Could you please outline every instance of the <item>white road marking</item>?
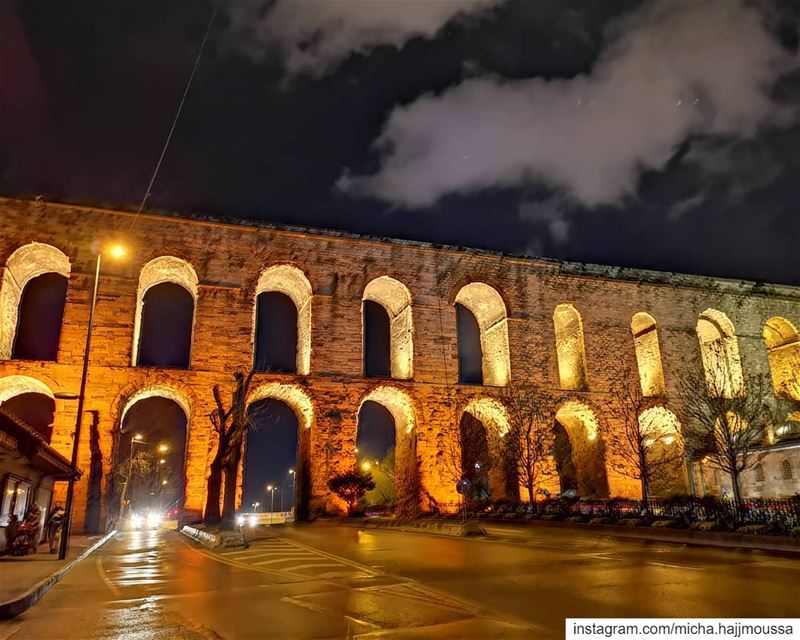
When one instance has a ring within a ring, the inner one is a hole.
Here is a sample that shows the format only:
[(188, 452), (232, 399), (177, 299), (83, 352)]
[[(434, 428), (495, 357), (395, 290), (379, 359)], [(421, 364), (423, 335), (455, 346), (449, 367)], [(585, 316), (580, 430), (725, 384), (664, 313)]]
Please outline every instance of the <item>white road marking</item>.
[(98, 557), (95, 563), (99, 574), (101, 578), (106, 585), (112, 592), (116, 597), (121, 597), (122, 593), (121, 591), (113, 582), (108, 576), (103, 566), (102, 557)]

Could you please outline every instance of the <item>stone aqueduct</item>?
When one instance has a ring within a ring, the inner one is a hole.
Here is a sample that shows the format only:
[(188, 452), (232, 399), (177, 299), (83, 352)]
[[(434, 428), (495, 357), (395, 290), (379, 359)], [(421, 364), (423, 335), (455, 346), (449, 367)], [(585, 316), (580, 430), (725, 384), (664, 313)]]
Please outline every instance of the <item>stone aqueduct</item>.
[[(25, 200), (0, 199), (2, 287), (0, 294), (0, 403), (22, 393), (65, 394), (78, 390), (96, 247), (121, 240), (129, 250), (125, 261), (103, 263), (85, 407), (99, 415), (99, 446), (106, 474), (112, 454), (112, 435), (129, 409), (140, 399), (159, 395), (176, 400), (188, 418), (185, 503), (188, 508), (203, 508), (206, 476), (214, 444), (209, 418), (214, 383), (230, 389), (233, 371), (253, 366), (256, 295), (273, 290), (290, 296), (297, 310), (296, 373), (257, 373), (251, 399), (274, 398), (286, 402), (299, 418), (300, 505), (315, 510), (338, 507), (326, 486), (329, 476), (354, 464), (359, 407), (368, 399), (384, 405), (393, 416), (398, 435), (398, 464), (418, 472), (421, 501), (451, 503), (457, 499), (453, 483), (442, 468), (442, 454), (465, 411), (484, 424), (493, 448), (508, 426), (498, 389), (514, 380), (515, 372), (527, 371), (553, 395), (553, 411), (576, 447), (576, 464), (594, 465), (603, 479), (595, 494), (638, 496), (638, 484), (615, 472), (603, 436), (617, 427), (609, 410), (612, 382), (633, 371), (661, 419), (679, 429), (676, 382), (703, 344), (721, 345), (734, 385), (741, 384), (740, 363), (772, 374), (777, 388), (788, 377), (796, 376), (800, 288), (513, 257), (481, 251), (270, 226), (234, 220), (142, 214)], [(143, 298), (151, 287), (166, 281), (180, 286), (192, 296), (191, 358), (186, 368), (141, 367), (138, 360)], [(21, 296), (30, 280), (52, 271), (68, 278), (62, 327), (55, 359), (47, 361), (12, 358)], [(380, 304), (389, 316), (391, 371), (382, 378), (365, 377), (362, 362), (362, 320), (365, 300)], [(456, 303), (471, 311), (480, 331), (482, 384), (460, 384)], [(52, 444), (67, 455), (71, 451), (76, 402), (57, 399)], [(77, 491), (76, 517), (78, 526), (87, 508), (87, 476), (85, 472)], [(89, 431), (83, 430), (78, 465), (86, 471), (90, 460)]]

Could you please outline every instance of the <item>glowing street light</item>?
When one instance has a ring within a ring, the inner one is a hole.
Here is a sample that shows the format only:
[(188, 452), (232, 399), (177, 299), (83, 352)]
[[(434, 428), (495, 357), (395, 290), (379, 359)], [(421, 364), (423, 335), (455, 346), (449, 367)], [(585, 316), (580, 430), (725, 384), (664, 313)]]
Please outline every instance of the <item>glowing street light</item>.
[(163, 458), (162, 457), (159, 461), (160, 462), (158, 463), (162, 465), (166, 463), (166, 460)]
[(369, 471), (371, 468), (371, 463), (368, 461), (364, 461), (361, 465), (362, 470), (365, 471)]
[(160, 443), (158, 447), (158, 452), (161, 453), (167, 453), (169, 450), (169, 446), (164, 443)]
[[(83, 360), (82, 372), (78, 399), (76, 422), (73, 441), (69, 479), (65, 504), (65, 512), (58, 558), (62, 560), (66, 558), (72, 518), (75, 479), (77, 472), (78, 454), (87, 382), (94, 314), (96, 306), (103, 251), (102, 247), (97, 252), (93, 288), (88, 321)], [(126, 252), (122, 246), (116, 244), (106, 248), (111, 258), (119, 259), (125, 256)]]
[(274, 492), (278, 488), (272, 485), (267, 485), (267, 491), (270, 492), (271, 496), (270, 520), (270, 525), (274, 524), (273, 523), (274, 511)]

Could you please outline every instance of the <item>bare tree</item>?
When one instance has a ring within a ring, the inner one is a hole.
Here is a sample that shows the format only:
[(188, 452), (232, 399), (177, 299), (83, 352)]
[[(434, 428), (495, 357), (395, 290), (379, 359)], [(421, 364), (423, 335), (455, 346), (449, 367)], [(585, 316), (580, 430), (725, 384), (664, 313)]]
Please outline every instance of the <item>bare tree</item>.
[(763, 458), (764, 454), (760, 449), (764, 445), (767, 426), (775, 421), (775, 411), (770, 409), (773, 399), (772, 385), (768, 374), (744, 373), (738, 385), (734, 379), (731, 365), (724, 352), (712, 352), (704, 362), (696, 356), (678, 381), (683, 417), (683, 432), (687, 449), (696, 457), (704, 456), (712, 466), (728, 474), (731, 481), (734, 502), (737, 508), (741, 506), (740, 475)]
[[(221, 524), (222, 528), (232, 528), (234, 524), (237, 476), (242, 452), (242, 444), (245, 432), (253, 422), (253, 416), (248, 413), (247, 399), (254, 373), (252, 369), (248, 374), (238, 371), (234, 373), (235, 386), (228, 407), (223, 400), (220, 385), (213, 386), (213, 395), (216, 407), (208, 416), (217, 435), (217, 448), (210, 466), (210, 472), (207, 483), (207, 495), (204, 524)], [(220, 515), (220, 500), (224, 480), (223, 508)]]
[(659, 423), (656, 413), (646, 411), (650, 408), (656, 408), (643, 395), (638, 379), (638, 372), (628, 369), (611, 389), (614, 400), (607, 411), (616, 426), (605, 435), (606, 448), (612, 453), (611, 466), (620, 474), (640, 482), (644, 509), (649, 512), (649, 497), (654, 485), (661, 481), (669, 481), (683, 464), (683, 447), (673, 426)]
[(516, 477), (519, 483), (527, 489), (530, 502), (534, 502), (537, 491), (544, 480), (558, 475), (553, 460), (553, 452), (555, 444), (554, 418), (551, 399), (547, 391), (533, 382), (532, 377), (528, 376), (520, 379), (518, 374), (515, 380), (502, 390), (501, 397), (509, 419), (509, 431), (504, 437), (504, 460), (509, 474)]

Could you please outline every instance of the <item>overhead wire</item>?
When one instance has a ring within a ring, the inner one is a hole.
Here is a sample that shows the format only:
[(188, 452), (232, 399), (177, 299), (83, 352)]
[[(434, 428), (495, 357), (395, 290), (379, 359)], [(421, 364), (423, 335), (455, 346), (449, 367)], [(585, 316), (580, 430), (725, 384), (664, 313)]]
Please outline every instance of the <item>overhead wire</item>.
[(217, 14), (217, 8), (215, 7), (211, 15), (198, 51), (190, 74), (168, 133), (164, 143), (159, 157), (144, 194), (136, 212), (132, 219), (129, 227), (129, 231), (132, 229), (139, 215), (143, 210), (150, 196), (172, 138), (175, 131), (188, 95), (190, 91), (211, 30)]

